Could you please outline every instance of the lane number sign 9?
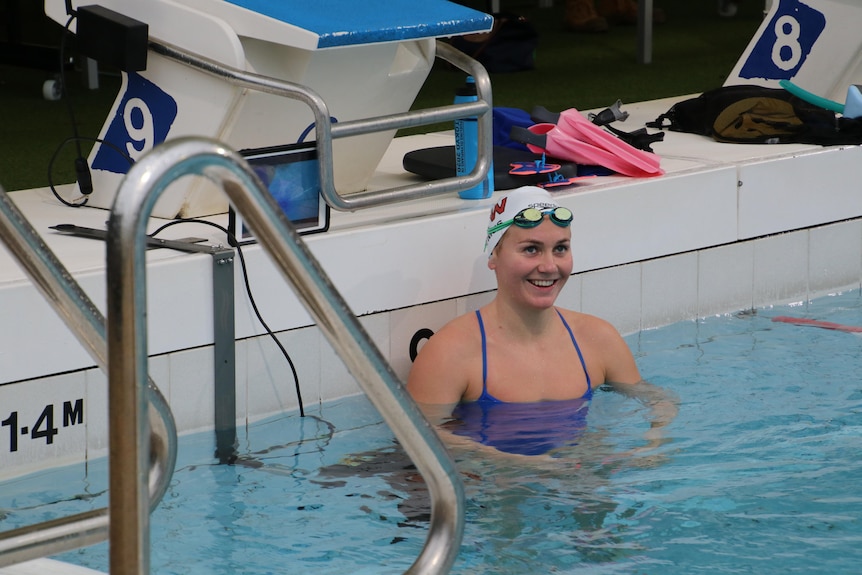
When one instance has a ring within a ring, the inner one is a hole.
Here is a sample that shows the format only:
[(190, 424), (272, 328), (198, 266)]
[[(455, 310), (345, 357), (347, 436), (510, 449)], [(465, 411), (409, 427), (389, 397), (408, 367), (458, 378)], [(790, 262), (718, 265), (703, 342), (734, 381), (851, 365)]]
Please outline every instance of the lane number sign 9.
[(100, 145), (92, 164), (93, 169), (125, 174), (133, 163), (160, 142), (164, 142), (177, 115), (177, 104), (174, 99), (155, 84), (136, 73), (128, 73), (126, 80), (126, 87), (118, 105), (116, 113), (104, 136), (106, 144)]

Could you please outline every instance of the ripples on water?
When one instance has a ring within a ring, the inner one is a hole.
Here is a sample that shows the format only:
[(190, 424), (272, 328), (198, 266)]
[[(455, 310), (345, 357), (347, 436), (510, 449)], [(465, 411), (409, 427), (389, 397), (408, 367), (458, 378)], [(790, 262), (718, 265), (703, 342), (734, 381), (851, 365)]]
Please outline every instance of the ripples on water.
[[(594, 573), (805, 573), (856, 574), (862, 557), (862, 502), (860, 456), (862, 445), (862, 335), (771, 322), (771, 316), (792, 315), (862, 326), (858, 291), (805, 304), (679, 324), (627, 337), (644, 377), (679, 396), (679, 415), (666, 430), (662, 446), (635, 456), (621, 456), (644, 446), (651, 413), (640, 401), (611, 392), (597, 392), (590, 409), (588, 433), (560, 459), (522, 462), (463, 451), (454, 453), (467, 493), (467, 524), (463, 548), (453, 571), (473, 574)], [(182, 438), (177, 474), (152, 520), (152, 573), (200, 574), (329, 573), (401, 573), (419, 553), (427, 530), (428, 496), (418, 475), (365, 399), (355, 398), (321, 406), (315, 418), (283, 417), (249, 427), (240, 466), (213, 465), (211, 434)], [(19, 480), (0, 489), (0, 528), (9, 528), (57, 514), (107, 505), (104, 462), (89, 465), (86, 484), (58, 479), (57, 472)], [(103, 544), (60, 557), (107, 572), (107, 546)]]

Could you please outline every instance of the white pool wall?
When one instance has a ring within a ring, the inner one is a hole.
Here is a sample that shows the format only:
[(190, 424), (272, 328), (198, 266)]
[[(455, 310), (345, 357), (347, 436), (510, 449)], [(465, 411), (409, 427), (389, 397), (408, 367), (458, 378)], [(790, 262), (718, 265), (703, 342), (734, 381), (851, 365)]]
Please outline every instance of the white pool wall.
[[(624, 334), (686, 320), (783, 303), (798, 302), (862, 286), (862, 218), (573, 275), (558, 304), (607, 318)], [(16, 404), (31, 401), (36, 408), (57, 397), (84, 397), (87, 408), (86, 433), (59, 433), (49, 455), (44, 449), (31, 451), (32, 457), (16, 461), (15, 475), (86, 458), (106, 456), (107, 382), (100, 369), (90, 368), (0, 387), (0, 398), (26, 390), (26, 396), (19, 395)], [(203, 346), (152, 356), (149, 373), (169, 400), (181, 434), (213, 428), (214, 388), (213, 347)], [(290, 369), (275, 344), (265, 335), (237, 341), (237, 422), (242, 425), (277, 413), (296, 409), (298, 404)], [(305, 405), (310, 405), (362, 392), (316, 326), (284, 331), (277, 335), (295, 362)], [(432, 317), (436, 323), (473, 309), (491, 299), (491, 291), (362, 317), (360, 321), (380, 350), (390, 358), (404, 347), (399, 327), (407, 314)], [(402, 379), (409, 370), (409, 362), (397, 361), (392, 365)], [(4, 476), (13, 470), (5, 467)]]

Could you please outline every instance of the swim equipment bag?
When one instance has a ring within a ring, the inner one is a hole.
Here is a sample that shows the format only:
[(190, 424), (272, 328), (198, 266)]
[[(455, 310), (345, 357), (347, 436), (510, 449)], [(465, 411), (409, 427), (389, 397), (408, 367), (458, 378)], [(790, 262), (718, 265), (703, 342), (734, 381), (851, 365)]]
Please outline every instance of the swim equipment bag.
[(678, 102), (654, 121), (645, 124), (650, 127), (697, 134), (708, 136), (720, 142), (743, 143), (798, 143), (826, 145), (862, 144), (862, 119), (842, 118), (834, 112), (801, 99), (783, 89), (749, 85), (733, 85), (710, 90), (697, 97)]
[(491, 32), (453, 37), (450, 42), (453, 47), (477, 60), (491, 73), (506, 73), (535, 69), (535, 53), (538, 42), (538, 33), (532, 24), (522, 16), (504, 12), (494, 14), (494, 24)]

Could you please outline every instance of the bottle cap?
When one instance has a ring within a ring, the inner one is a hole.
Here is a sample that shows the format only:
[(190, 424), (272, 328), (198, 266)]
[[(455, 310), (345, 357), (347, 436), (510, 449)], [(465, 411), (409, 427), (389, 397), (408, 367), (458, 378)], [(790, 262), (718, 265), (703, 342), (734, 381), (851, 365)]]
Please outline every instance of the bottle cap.
[(464, 85), (459, 88), (456, 92), (456, 96), (477, 96), (477, 90), (473, 76), (468, 76)]

